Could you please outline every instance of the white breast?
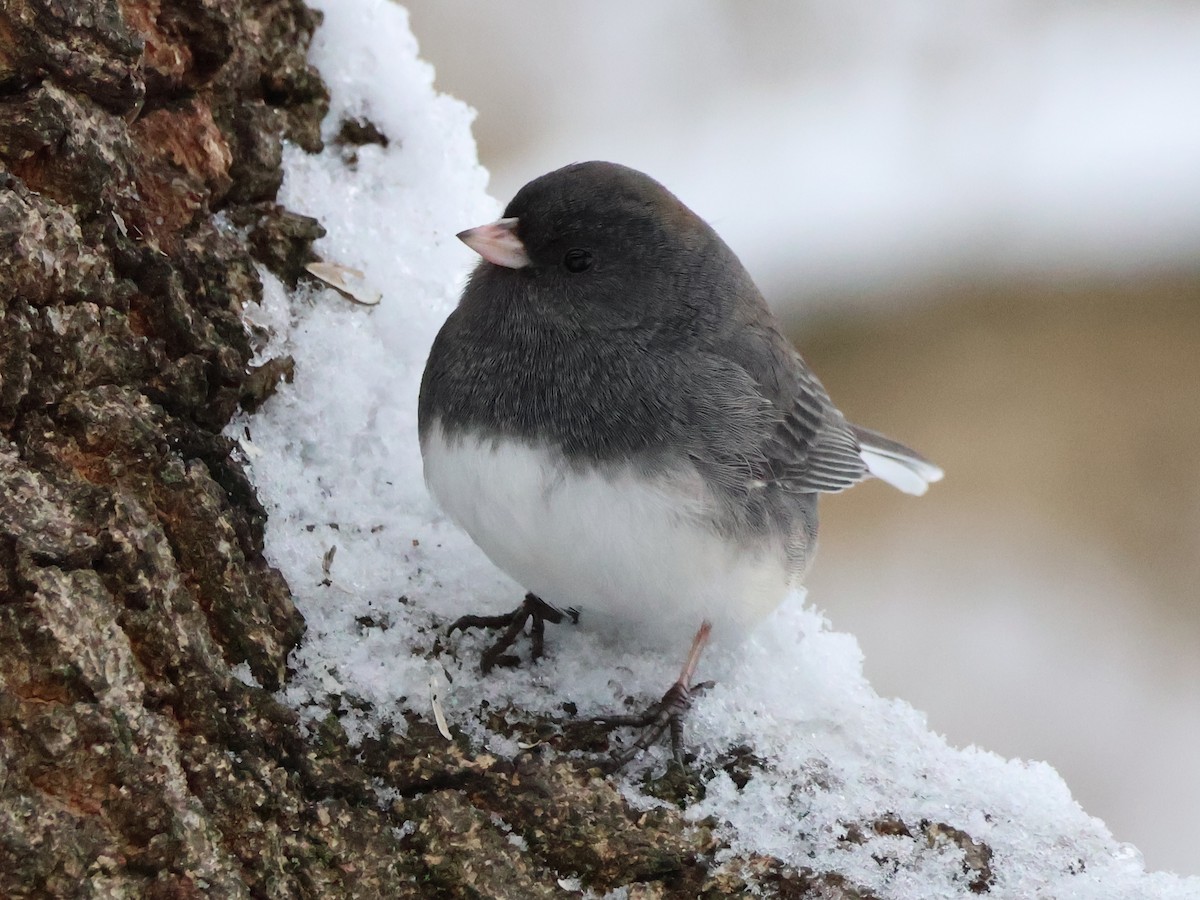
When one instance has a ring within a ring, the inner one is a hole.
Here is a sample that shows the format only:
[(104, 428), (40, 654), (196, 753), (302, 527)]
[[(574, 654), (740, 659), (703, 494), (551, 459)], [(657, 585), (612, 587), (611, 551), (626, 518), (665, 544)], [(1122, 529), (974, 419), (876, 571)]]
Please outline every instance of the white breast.
[(425, 480), (446, 513), (471, 536), (492, 561), (527, 589), (558, 608), (575, 607), (582, 611), (581, 624), (661, 642), (686, 643), (704, 617), (713, 621), (715, 640), (737, 641), (779, 604), (790, 585), (780, 545), (765, 539), (757, 545), (732, 545), (704, 524), (704, 511), (712, 502), (696, 472), (652, 480), (629, 467), (581, 470), (568, 464), (559, 452), (516, 441), (465, 436), (448, 440), (436, 423), (423, 441)]

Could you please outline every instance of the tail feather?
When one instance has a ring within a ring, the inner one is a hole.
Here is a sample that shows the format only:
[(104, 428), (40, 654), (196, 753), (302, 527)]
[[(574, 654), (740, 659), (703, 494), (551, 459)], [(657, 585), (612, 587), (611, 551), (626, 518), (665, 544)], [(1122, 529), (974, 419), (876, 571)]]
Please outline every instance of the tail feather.
[(852, 430), (859, 443), (861, 455), (870, 473), (906, 493), (919, 496), (926, 492), (930, 484), (941, 480), (944, 474), (942, 469), (915, 451), (875, 431), (852, 424)]

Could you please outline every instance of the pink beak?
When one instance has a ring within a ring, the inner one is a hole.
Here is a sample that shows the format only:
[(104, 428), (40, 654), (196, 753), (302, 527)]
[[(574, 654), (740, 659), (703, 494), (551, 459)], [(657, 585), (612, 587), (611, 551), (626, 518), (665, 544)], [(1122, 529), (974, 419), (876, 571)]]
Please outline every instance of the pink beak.
[(530, 259), (523, 244), (516, 234), (518, 218), (502, 218), (492, 223), (459, 232), (457, 237), (487, 261), (496, 265), (517, 269), (530, 265)]

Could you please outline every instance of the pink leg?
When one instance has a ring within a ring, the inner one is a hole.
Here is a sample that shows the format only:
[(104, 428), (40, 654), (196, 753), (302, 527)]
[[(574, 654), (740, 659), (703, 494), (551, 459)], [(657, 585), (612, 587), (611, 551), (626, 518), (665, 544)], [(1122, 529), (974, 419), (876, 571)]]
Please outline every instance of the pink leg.
[(607, 771), (617, 771), (669, 730), (674, 759), (682, 765), (684, 761), (682, 742), (682, 718), (691, 705), (693, 696), (712, 686), (713, 682), (690, 684), (711, 632), (711, 623), (705, 619), (696, 633), (689, 653), (678, 678), (658, 702), (641, 715), (610, 716), (593, 719), (594, 723), (606, 728), (630, 727), (644, 729), (642, 735), (626, 749), (615, 754), (605, 767)]

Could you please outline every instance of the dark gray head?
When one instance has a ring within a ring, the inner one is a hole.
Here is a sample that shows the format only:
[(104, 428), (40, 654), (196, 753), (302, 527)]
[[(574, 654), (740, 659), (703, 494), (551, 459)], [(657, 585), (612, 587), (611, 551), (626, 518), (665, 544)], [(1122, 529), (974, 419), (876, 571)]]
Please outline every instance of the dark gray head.
[[(485, 288), (494, 304), (497, 292), (524, 299), (544, 314), (561, 315), (581, 326), (624, 327), (673, 325), (691, 331), (702, 323), (722, 318), (750, 282), (740, 262), (709, 226), (655, 180), (635, 170), (605, 161), (572, 164), (533, 180), (517, 193), (498, 222), (463, 232), (458, 236), (485, 258), (472, 278), (472, 287)], [(464, 301), (469, 303), (472, 291), (469, 287)]]
[(728, 358), (732, 342), (751, 332), (745, 323), (770, 315), (741, 264), (713, 230), (656, 181), (632, 169), (603, 161), (570, 165), (530, 182), (516, 195), (499, 221), (463, 232), (459, 237), (484, 257), (433, 345), (422, 384), (419, 417), (423, 434), (436, 418), (450, 434), (476, 428), (552, 442), (573, 458), (619, 458), (644, 451), (686, 453), (692, 444), (747, 433), (746, 420), (766, 415), (754, 379), (772, 361), (769, 353), (754, 351), (743, 364)]

